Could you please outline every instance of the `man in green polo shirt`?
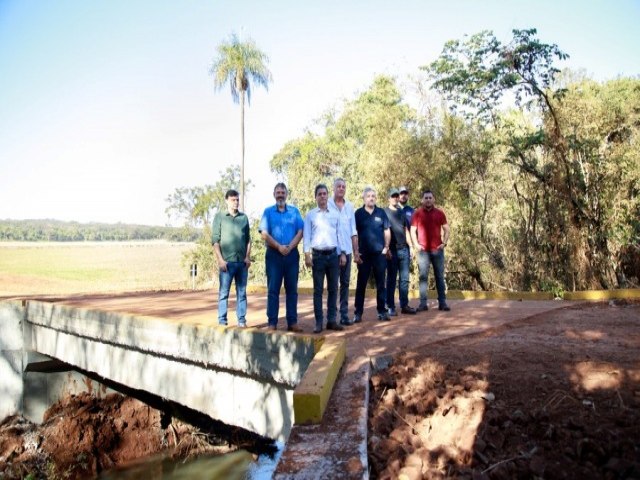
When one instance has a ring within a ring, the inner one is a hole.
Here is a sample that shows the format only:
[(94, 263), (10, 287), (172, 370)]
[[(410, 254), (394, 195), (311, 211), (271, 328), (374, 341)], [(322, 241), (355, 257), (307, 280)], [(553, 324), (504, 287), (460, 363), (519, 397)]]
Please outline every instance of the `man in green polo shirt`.
[(248, 270), (251, 264), (250, 255), (251, 247), (249, 221), (246, 215), (238, 210), (239, 204), (239, 193), (235, 190), (228, 190), (225, 195), (227, 206), (227, 211), (218, 212), (213, 220), (212, 231), (212, 242), (219, 266), (219, 285), (218, 318), (219, 325), (227, 326), (227, 311), (228, 299), (232, 280), (235, 280), (237, 300), (236, 305), (237, 322), (239, 327), (246, 327), (246, 317), (247, 304), (246, 289), (248, 278)]

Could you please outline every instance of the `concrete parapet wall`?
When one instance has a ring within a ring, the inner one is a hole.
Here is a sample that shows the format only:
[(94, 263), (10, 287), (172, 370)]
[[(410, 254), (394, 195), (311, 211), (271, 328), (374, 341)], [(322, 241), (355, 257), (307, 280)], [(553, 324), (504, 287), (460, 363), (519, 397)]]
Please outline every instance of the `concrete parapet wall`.
[(277, 334), (258, 330), (184, 324), (156, 318), (74, 308), (45, 302), (29, 301), (27, 305), (27, 319), (30, 324), (110, 344), (121, 346), (219, 369), (237, 372), (250, 376), (258, 377), (293, 388), (299, 383), (315, 353), (314, 341), (309, 337)]
[(293, 390), (302, 379), (318, 347), (318, 342), (311, 337), (281, 334), (251, 329), (212, 327), (183, 324), (161, 319), (82, 309), (36, 301), (29, 301), (24, 312), (24, 348), (36, 351), (129, 387), (146, 391), (205, 413), (223, 422), (245, 428), (265, 436), (283, 441), (287, 438), (293, 423)]
[(325, 411), (340, 369), (346, 358), (346, 340), (338, 338), (327, 337), (315, 357), (302, 381), (295, 390), (293, 398), (296, 424), (320, 423)]
[(598, 301), (618, 299), (628, 299), (626, 300), (640, 299), (640, 289), (615, 289), (613, 290), (596, 290), (572, 292), (565, 292), (563, 296), (564, 300), (583, 300)]
[(23, 325), (24, 309), (20, 302), (1, 302), (0, 308), (0, 419), (10, 415), (16, 414), (22, 410), (22, 403), (24, 387), (22, 379), (24, 346), (23, 337)]

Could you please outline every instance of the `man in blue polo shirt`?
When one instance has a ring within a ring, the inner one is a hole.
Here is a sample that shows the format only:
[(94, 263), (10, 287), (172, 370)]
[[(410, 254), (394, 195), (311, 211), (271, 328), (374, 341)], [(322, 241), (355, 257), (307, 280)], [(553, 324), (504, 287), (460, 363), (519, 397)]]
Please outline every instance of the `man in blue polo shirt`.
[(386, 255), (388, 251), (391, 237), (389, 220), (384, 210), (376, 206), (376, 192), (372, 187), (366, 187), (363, 193), (364, 205), (355, 212), (356, 229), (358, 234), (360, 259), (358, 270), (355, 299), (355, 313), (353, 323), (359, 323), (362, 319), (366, 286), (372, 269), (373, 270), (376, 283), (378, 320), (389, 321), (390, 317), (385, 307), (385, 283)]
[(297, 325), (297, 312), (299, 264), (299, 253), (297, 247), (303, 235), (303, 221), (298, 209), (286, 203), (288, 192), (285, 183), (278, 183), (274, 189), (275, 205), (265, 209), (260, 224), (259, 230), (266, 244), (266, 256), (265, 254), (268, 293), (267, 304), (268, 329), (277, 330), (279, 307), (279, 296), (283, 281), (286, 293), (286, 309), (287, 331), (302, 332), (301, 328)]

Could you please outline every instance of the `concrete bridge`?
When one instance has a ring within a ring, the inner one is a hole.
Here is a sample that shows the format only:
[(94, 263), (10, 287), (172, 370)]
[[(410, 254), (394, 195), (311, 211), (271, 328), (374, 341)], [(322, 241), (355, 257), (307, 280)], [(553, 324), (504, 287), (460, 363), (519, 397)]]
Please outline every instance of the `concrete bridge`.
[(344, 358), (345, 340), (275, 333), (256, 329), (243, 329), (183, 323), (165, 319), (86, 309), (38, 301), (10, 301), (0, 303), (0, 418), (19, 412), (38, 416), (55, 396), (69, 386), (39, 379), (38, 398), (30, 398), (30, 370), (60, 369), (61, 362), (133, 389), (142, 390), (201, 412), (230, 425), (236, 425), (270, 438), (285, 441), (294, 423), (320, 422), (332, 387)]

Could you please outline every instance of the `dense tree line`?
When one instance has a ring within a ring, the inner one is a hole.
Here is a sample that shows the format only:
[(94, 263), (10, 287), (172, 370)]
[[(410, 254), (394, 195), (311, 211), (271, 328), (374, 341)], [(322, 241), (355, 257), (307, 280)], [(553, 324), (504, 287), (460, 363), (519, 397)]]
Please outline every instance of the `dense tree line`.
[(313, 205), (313, 188), (318, 181), (329, 182), (337, 176), (347, 179), (351, 198), (357, 205), (363, 185), (370, 184), (380, 189), (379, 203), (384, 203), (388, 187), (408, 184), (412, 192), (412, 205), (418, 205), (422, 190), (432, 189), (448, 215), (453, 231), (448, 261), (449, 288), (536, 290), (554, 291), (638, 286), (640, 258), (640, 79), (626, 77), (599, 83), (574, 72), (561, 72), (554, 63), (568, 57), (556, 46), (539, 42), (535, 30), (515, 30), (512, 41), (504, 45), (489, 31), (446, 44), (439, 58), (422, 69), (428, 77), (416, 83), (412, 93), (422, 94), (418, 108), (409, 105), (395, 79), (384, 76), (376, 78), (368, 90), (323, 117), (306, 134), (285, 144), (271, 161), (271, 168), (290, 185), (292, 200), (305, 211)]
[(120, 241), (143, 240), (195, 241), (201, 235), (197, 228), (182, 228), (125, 224), (120, 223), (116, 224), (68, 222), (63, 221), (46, 219), (47, 220), (0, 220), (0, 241), (56, 241), (60, 242), (77, 241)]

